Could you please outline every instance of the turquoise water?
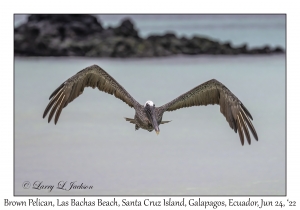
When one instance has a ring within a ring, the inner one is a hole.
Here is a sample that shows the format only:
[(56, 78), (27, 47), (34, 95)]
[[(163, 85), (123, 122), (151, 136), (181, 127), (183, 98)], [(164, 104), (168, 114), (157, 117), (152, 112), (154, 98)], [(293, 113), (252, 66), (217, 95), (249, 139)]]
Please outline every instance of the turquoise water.
[[(15, 195), (69, 195), (73, 194), (90, 195), (285, 195), (285, 55), (275, 56), (225, 56), (179, 57), (155, 59), (125, 59), (71, 58), (15, 58)], [(213, 78), (217, 79), (226, 85), (244, 104), (251, 113), (254, 119), (253, 123), (259, 136), (259, 142), (253, 141), (251, 145), (241, 146), (238, 135), (231, 129), (217, 106), (196, 107), (165, 113), (164, 119), (173, 121), (160, 127), (160, 135), (142, 130), (134, 131), (134, 125), (125, 121), (124, 117), (132, 118), (135, 111), (121, 101), (110, 95), (89, 88), (63, 110), (57, 126), (52, 121), (49, 125), (46, 119), (42, 119), (43, 112), (48, 103), (48, 97), (62, 82), (83, 68), (93, 64), (99, 65), (115, 78), (141, 104), (150, 99), (159, 107), (201, 83)], [(51, 192), (47, 190), (23, 189), (22, 185), (26, 181), (43, 181), (43, 185), (56, 185), (61, 181), (82, 183), (93, 186), (93, 190), (76, 190), (66, 191), (55, 189)]]
[[(97, 15), (97, 16), (104, 27), (113, 26), (118, 26), (123, 18), (129, 17), (134, 22), (136, 27), (139, 31), (140, 36), (145, 37), (151, 34), (163, 34), (167, 32), (172, 32), (179, 36), (184, 36), (191, 37), (195, 35), (207, 36), (216, 40), (224, 42), (229, 41), (235, 45), (240, 45), (246, 43), (251, 47), (260, 47), (264, 45), (269, 45), (273, 47), (279, 46), (285, 49), (285, 41), (286, 17), (283, 15)], [(15, 15), (15, 27), (26, 20), (27, 15)]]

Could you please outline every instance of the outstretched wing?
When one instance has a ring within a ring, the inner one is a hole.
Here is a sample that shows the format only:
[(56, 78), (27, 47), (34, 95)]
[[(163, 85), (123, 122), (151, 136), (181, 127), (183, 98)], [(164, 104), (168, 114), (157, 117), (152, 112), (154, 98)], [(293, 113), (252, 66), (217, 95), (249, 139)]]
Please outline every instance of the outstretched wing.
[(250, 113), (242, 103), (228, 88), (218, 81), (214, 79), (212, 79), (200, 85), (185, 93), (168, 103), (158, 108), (159, 110), (159, 116), (162, 116), (163, 112), (168, 111), (173, 111), (178, 109), (187, 107), (204, 105), (213, 104), (219, 104), (221, 113), (224, 115), (231, 128), (236, 132), (238, 131), (239, 135), (242, 145), (244, 145), (244, 133), (246, 137), (249, 144), (251, 144), (251, 140), (248, 128), (250, 129), (255, 139), (258, 140), (258, 137), (254, 127), (251, 122), (253, 119)]
[(65, 107), (76, 98), (83, 92), (85, 87), (90, 87), (94, 88), (97, 87), (101, 91), (111, 94), (120, 99), (131, 107), (133, 107), (138, 104), (134, 98), (112, 77), (100, 67), (96, 65), (93, 65), (78, 72), (78, 73), (71, 77), (63, 83), (50, 95), (49, 100), (51, 99), (43, 114), (43, 118), (47, 115), (51, 108), (48, 120), (49, 123), (55, 113), (55, 119), (54, 121), (56, 125), (59, 118), (61, 111)]

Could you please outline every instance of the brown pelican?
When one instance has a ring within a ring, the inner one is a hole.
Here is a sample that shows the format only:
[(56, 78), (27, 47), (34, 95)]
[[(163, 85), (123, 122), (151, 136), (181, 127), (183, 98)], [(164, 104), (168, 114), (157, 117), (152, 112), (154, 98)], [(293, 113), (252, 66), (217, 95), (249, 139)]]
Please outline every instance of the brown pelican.
[(49, 100), (51, 99), (44, 112), (43, 118), (50, 112), (48, 120), (48, 124), (55, 113), (54, 123), (56, 124), (59, 118), (61, 111), (65, 107), (76, 98), (83, 93), (85, 87), (96, 87), (100, 90), (113, 95), (135, 109), (135, 114), (134, 119), (129, 118), (125, 118), (128, 122), (135, 124), (136, 131), (140, 128), (150, 131), (155, 130), (158, 135), (160, 131), (159, 125), (170, 122), (171, 121), (162, 121), (162, 118), (165, 111), (173, 111), (181, 108), (212, 104), (220, 104), (220, 111), (225, 117), (231, 128), (236, 132), (238, 131), (242, 146), (244, 143), (244, 135), (245, 135), (249, 144), (251, 144), (251, 140), (248, 128), (250, 129), (255, 139), (258, 140), (258, 137), (254, 127), (251, 122), (253, 119), (249, 112), (243, 104), (230, 90), (217, 80), (213, 79), (206, 82), (181, 95), (165, 105), (158, 107), (151, 101), (147, 101), (144, 105), (139, 104), (118, 82), (105, 71), (97, 65), (92, 65), (80, 71), (76, 74), (65, 81), (50, 95)]

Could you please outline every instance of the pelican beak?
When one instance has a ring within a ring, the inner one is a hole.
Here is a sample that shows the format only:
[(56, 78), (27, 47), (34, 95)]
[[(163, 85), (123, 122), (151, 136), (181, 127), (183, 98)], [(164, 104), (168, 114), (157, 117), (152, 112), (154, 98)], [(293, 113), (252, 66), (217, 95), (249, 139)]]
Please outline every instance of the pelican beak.
[(154, 114), (154, 111), (151, 112), (152, 117), (151, 115), (152, 119), (152, 123), (153, 127), (156, 132), (157, 136), (158, 135), (160, 131), (159, 128), (157, 121)]
[(153, 127), (156, 132), (157, 136), (158, 135), (160, 131), (159, 128), (158, 123), (157, 121), (154, 113), (155, 113), (154, 107), (150, 106), (152, 107), (147, 107), (146, 110), (146, 112), (148, 116), (151, 121)]
[(152, 124), (157, 135), (158, 135), (160, 131), (159, 128), (157, 121), (153, 115), (152, 120)]

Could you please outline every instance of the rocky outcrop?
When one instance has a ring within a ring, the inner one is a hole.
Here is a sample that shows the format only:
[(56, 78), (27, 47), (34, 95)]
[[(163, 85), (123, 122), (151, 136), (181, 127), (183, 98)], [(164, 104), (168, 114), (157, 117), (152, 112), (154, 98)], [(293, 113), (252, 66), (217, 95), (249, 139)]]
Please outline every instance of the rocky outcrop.
[(119, 26), (115, 28), (109, 27), (105, 30), (95, 17), (90, 15), (62, 15), (58, 14), (52, 15), (39, 15), (35, 14), (28, 17), (28, 22), (14, 29), (14, 51), (16, 55), (25, 56), (78, 56), (101, 57), (155, 57), (168, 56), (180, 54), (192, 55), (207, 54), (216, 55), (261, 54), (284, 53), (283, 49), (279, 47), (273, 48), (266, 46), (259, 48), (248, 49), (247, 45), (243, 45), (239, 47), (233, 47), (229, 42), (223, 43), (205, 37), (195, 36), (190, 39), (184, 37), (178, 38), (174, 33), (167, 33), (163, 35), (152, 35), (144, 39), (138, 36), (138, 32), (131, 20), (127, 19), (123, 20)]

